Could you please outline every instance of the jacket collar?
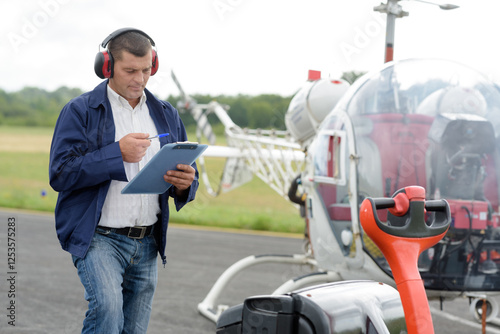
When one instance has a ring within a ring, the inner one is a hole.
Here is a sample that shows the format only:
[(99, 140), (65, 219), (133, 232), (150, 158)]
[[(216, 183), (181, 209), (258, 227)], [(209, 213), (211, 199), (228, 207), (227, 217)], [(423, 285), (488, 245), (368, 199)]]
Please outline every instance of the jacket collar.
[[(107, 86), (109, 79), (104, 81), (94, 88), (94, 90), (90, 94), (89, 103), (89, 107), (97, 109), (100, 105), (104, 106), (109, 105), (107, 94)], [(157, 108), (159, 107), (162, 108), (163, 106), (159, 99), (156, 98), (149, 90), (145, 89), (144, 91), (146, 95), (147, 101), (146, 99), (148, 105), (152, 104), (151, 105)]]
[(146, 88), (144, 91), (146, 95), (146, 102), (150, 107), (159, 108), (159, 110), (162, 110), (164, 107), (163, 103), (155, 96), (148, 90)]
[(92, 108), (96, 109), (101, 105), (106, 106), (107, 94), (107, 88), (108, 80), (105, 80), (97, 86), (96, 86), (92, 92), (90, 92), (89, 105)]

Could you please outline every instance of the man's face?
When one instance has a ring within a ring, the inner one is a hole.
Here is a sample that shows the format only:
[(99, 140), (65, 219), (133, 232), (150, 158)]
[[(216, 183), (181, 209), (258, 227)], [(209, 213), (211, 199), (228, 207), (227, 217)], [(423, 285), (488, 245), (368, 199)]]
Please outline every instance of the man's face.
[(109, 81), (109, 86), (121, 96), (128, 100), (132, 107), (136, 106), (145, 88), (151, 74), (152, 62), (152, 55), (150, 51), (143, 57), (137, 57), (126, 51), (122, 51), (122, 58), (114, 61), (114, 72), (113, 76)]

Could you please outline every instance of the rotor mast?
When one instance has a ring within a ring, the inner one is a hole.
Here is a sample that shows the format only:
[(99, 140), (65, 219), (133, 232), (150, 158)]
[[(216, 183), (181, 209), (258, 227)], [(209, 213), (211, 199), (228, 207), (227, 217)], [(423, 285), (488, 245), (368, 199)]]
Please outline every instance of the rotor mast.
[[(401, 18), (409, 15), (409, 12), (403, 10), (399, 2), (403, 0), (387, 0), (387, 3), (382, 3), (379, 5), (374, 7), (374, 11), (376, 11), (387, 14), (386, 33), (385, 51), (385, 55), (384, 62), (388, 62), (393, 60), (394, 48), (395, 26), (396, 18)], [(442, 10), (449, 10), (458, 8), (460, 7), (452, 4), (437, 4), (429, 1), (417, 0), (413, 0), (420, 2), (439, 6)]]

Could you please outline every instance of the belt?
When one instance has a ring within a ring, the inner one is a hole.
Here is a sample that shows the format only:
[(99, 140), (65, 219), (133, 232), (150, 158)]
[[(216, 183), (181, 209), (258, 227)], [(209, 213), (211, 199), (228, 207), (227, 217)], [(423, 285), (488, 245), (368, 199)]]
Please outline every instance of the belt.
[(98, 228), (104, 230), (108, 232), (113, 232), (122, 235), (124, 235), (130, 238), (135, 239), (141, 239), (151, 234), (154, 228), (154, 224), (149, 226), (137, 226), (133, 227), (117, 228), (113, 228), (102, 226), (98, 226)]

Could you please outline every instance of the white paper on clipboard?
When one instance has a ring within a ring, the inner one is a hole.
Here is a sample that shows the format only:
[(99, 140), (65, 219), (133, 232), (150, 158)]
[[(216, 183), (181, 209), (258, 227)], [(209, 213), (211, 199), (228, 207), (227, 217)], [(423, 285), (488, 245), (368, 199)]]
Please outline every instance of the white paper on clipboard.
[(171, 184), (166, 182), (163, 177), (168, 170), (176, 170), (176, 164), (182, 164), (191, 165), (206, 149), (208, 145), (193, 143), (170, 143), (163, 146), (160, 150), (121, 191), (122, 194), (162, 194), (170, 188)]

